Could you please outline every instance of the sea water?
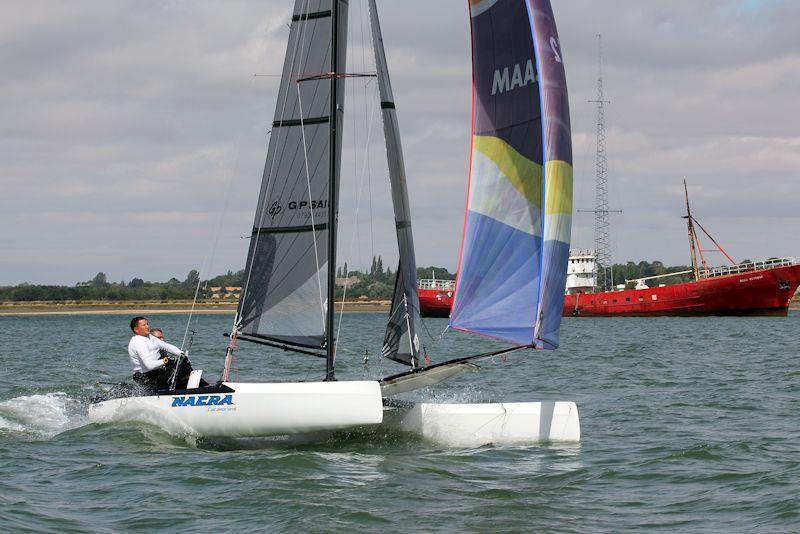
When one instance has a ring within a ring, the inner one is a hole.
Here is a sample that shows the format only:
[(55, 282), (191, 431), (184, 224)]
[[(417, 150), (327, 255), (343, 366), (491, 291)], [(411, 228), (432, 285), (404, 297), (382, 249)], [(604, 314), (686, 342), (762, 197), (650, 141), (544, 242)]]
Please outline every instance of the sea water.
[[(355, 529), (361, 531), (578, 532), (640, 530), (800, 532), (800, 315), (783, 318), (566, 318), (562, 327), (562, 346), (557, 352), (528, 352), (482, 362), (479, 373), (466, 373), (422, 396), (435, 402), (571, 400), (579, 404), (582, 443), (463, 449), (451, 448), (400, 432), (338, 433), (318, 442), (300, 443), (284, 439), (208, 440), (168, 434), (158, 428), (138, 423), (91, 425), (86, 415), (89, 398), (109, 386), (96, 383), (122, 381), (130, 374), (126, 348), (130, 334), (125, 316), (0, 317), (0, 529), (64, 532), (193, 529), (204, 531), (246, 530), (319, 532)], [(402, 368), (379, 357), (384, 315), (377, 313), (344, 314), (336, 370), (340, 379), (384, 376)], [(323, 360), (242, 343), (235, 367), (239, 380), (319, 379), (325, 369)], [(191, 360), (209, 379), (219, 377), (232, 315), (201, 315), (192, 320)], [(426, 320), (422, 339), (433, 362), (497, 348), (492, 342), (444, 330), (444, 320)], [(169, 342), (182, 344), (187, 321), (186, 315), (153, 315), (149, 323), (164, 328)]]

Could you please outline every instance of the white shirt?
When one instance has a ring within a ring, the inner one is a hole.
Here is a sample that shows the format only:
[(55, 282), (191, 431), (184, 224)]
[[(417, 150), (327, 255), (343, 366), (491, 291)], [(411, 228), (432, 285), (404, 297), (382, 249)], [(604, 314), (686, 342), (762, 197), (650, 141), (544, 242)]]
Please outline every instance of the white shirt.
[(151, 335), (147, 337), (139, 335), (134, 335), (130, 340), (128, 348), (129, 355), (134, 372), (147, 372), (162, 367), (164, 364), (160, 353), (161, 349), (175, 356), (179, 356), (181, 352), (178, 347), (167, 343)]

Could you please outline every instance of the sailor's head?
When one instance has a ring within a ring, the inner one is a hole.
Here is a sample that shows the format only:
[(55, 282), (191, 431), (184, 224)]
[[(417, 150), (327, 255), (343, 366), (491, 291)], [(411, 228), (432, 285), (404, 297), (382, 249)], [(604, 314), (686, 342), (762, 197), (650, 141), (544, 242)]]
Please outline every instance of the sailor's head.
[(154, 328), (150, 328), (150, 335), (159, 339), (163, 341), (164, 337), (162, 329), (157, 327), (152, 327)]
[(130, 327), (134, 334), (139, 335), (145, 336), (145, 337), (149, 336), (150, 332), (149, 326), (146, 317), (138, 316), (132, 319), (130, 323)]

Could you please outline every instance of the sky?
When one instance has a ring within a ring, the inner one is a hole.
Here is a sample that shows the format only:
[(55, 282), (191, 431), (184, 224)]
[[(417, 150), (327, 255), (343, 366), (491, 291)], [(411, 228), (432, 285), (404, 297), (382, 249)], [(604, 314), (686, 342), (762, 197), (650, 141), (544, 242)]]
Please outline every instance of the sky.
[[(263, 167), (292, 4), (284, 0), (187, 1), (5, 1), (0, 11), (0, 284), (76, 284), (104, 271), (111, 281), (184, 279), (190, 269), (199, 269), (203, 278), (243, 267)], [(736, 260), (799, 255), (796, 171), (800, 168), (800, 43), (796, 33), (800, 2), (739, 0), (552, 0), (567, 74), (573, 133), (576, 209), (594, 209), (595, 106), (598, 69), (598, 34), (602, 34), (604, 84), (610, 207), (624, 213), (611, 215), (612, 255), (616, 262), (660, 260), (674, 266), (688, 263), (682, 179), (688, 180), (693, 213)], [(470, 46), (466, 0), (378, 1), (403, 143), (418, 265), (456, 268), (465, 201), (470, 129)], [(374, 113), (374, 82), (354, 78), (347, 91), (339, 258), (353, 268), (369, 268), (372, 255), (382, 255), (386, 266), (397, 262), (380, 125)], [(361, 44), (367, 36), (365, 0), (351, 0), (348, 71), (367, 72), (375, 66)], [(572, 246), (586, 248), (593, 246), (593, 215), (574, 214)], [(721, 254), (709, 253), (710, 264), (724, 263)]]

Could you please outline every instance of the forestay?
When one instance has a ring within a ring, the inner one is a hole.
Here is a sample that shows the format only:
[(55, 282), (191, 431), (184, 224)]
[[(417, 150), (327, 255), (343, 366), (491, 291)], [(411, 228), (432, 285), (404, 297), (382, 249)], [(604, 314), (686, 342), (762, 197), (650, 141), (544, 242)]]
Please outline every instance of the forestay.
[(369, 0), (370, 18), (383, 123), (399, 253), (399, 262), (389, 317), (382, 352), (384, 357), (415, 367), (419, 362), (419, 342), (418, 333), (420, 326), (420, 321), (415, 259), (410, 211), (402, 149), (398, 124), (375, 0)]
[[(332, 32), (331, 0), (296, 0), (294, 8), (276, 109), (247, 261), (247, 281), (239, 304), (236, 327), (240, 334), (302, 347), (321, 348), (326, 345), (326, 318), (330, 274), (329, 232), (334, 232), (329, 216), (334, 214), (339, 160), (331, 157), (331, 138), (335, 139), (334, 155), (341, 147), (341, 127), (330, 132), (334, 109), (340, 124), (344, 98), (344, 79), (337, 77), (336, 106), (331, 105), (331, 72), (345, 70), (347, 3), (336, 0), (339, 12), (335, 41)], [(332, 41), (336, 43), (338, 57), (332, 62)]]
[(470, 0), (473, 64), (473, 120), (469, 187), (455, 298), (450, 321), (450, 326), (517, 344), (548, 348), (557, 348), (570, 240), (572, 201), (572, 160), (568, 101), (562, 56), (549, 0)]

